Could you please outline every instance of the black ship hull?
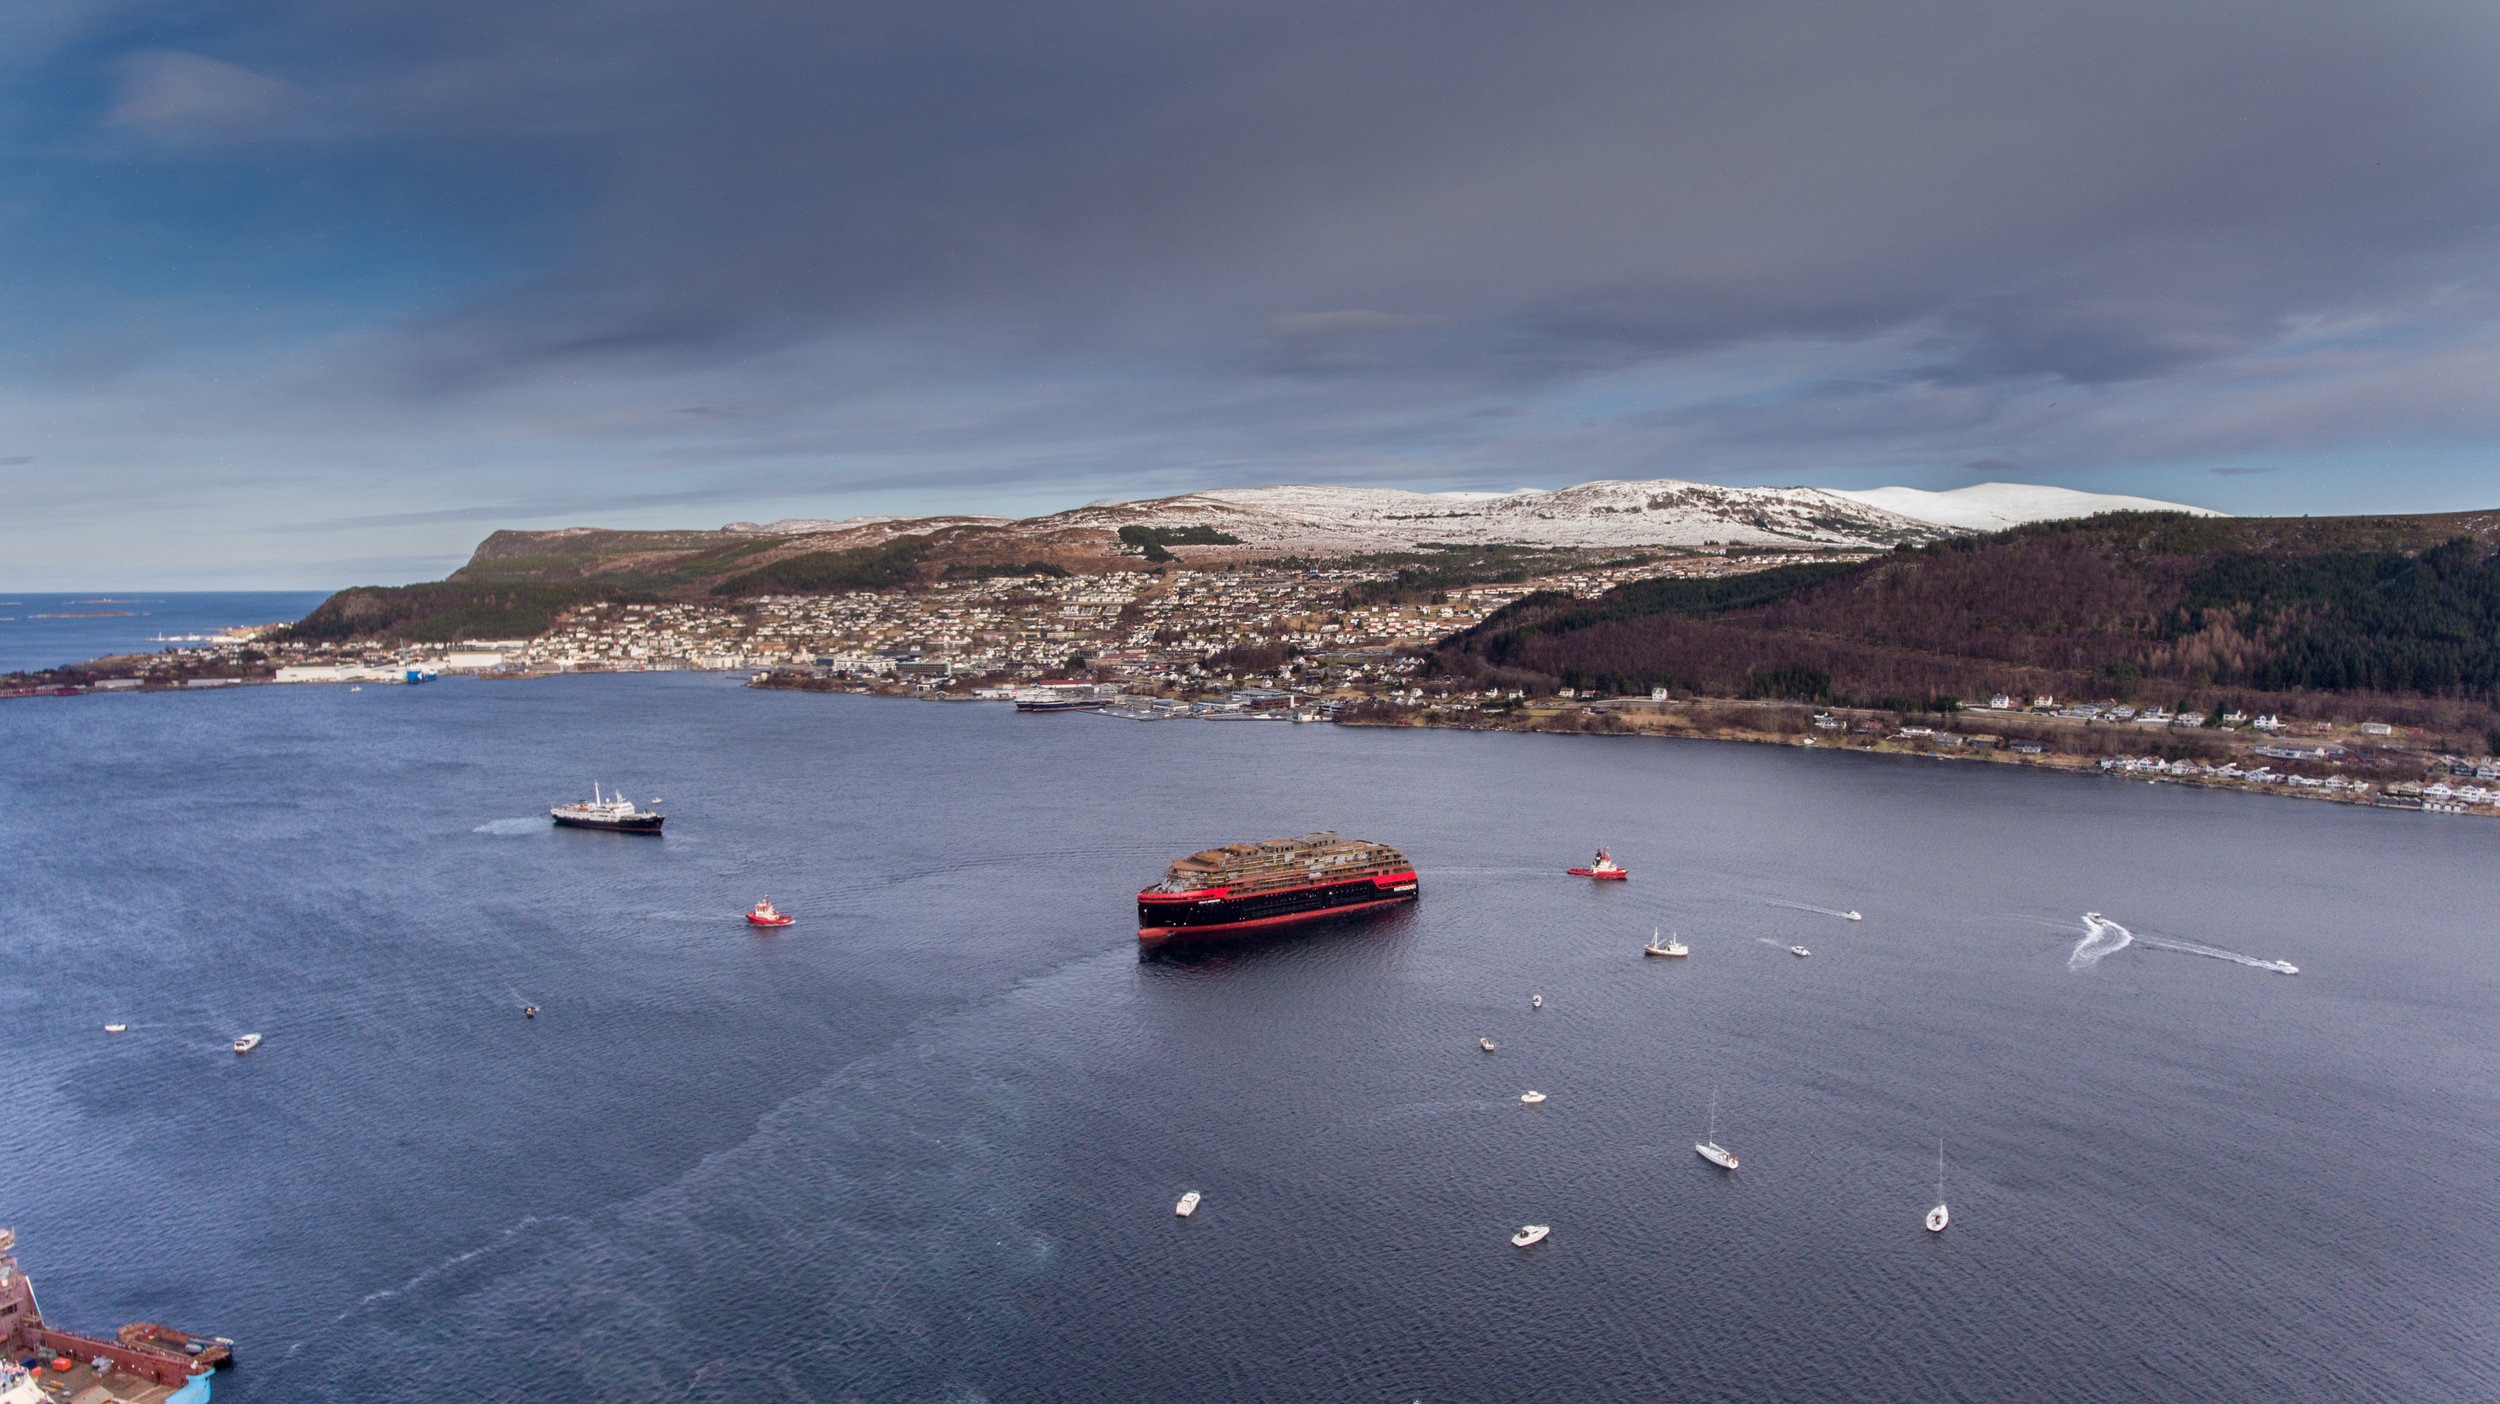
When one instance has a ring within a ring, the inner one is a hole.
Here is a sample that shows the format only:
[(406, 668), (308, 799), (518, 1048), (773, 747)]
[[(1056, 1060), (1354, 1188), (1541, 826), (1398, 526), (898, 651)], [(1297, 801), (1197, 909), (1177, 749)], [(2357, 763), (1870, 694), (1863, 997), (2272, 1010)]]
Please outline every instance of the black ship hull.
[(569, 817), (559, 814), (552, 817), (557, 826), (627, 833), (659, 835), (666, 816), (656, 815), (616, 820), (600, 820)]
[(1139, 940), (1148, 943), (1227, 938), (1417, 901), (1418, 881), (1413, 870), (1244, 896), (1226, 893), (1142, 893), (1138, 900)]

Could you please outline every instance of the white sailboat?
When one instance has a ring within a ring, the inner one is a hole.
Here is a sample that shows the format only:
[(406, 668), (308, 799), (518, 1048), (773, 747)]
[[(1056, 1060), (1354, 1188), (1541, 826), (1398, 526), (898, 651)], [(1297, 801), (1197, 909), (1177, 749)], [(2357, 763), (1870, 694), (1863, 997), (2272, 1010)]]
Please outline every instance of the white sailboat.
[(1710, 1107), (1709, 1137), (1703, 1142), (1695, 1144), (1696, 1153), (1712, 1164), (1726, 1170), (1738, 1169), (1738, 1159), (1735, 1154), (1717, 1144), (1715, 1137), (1715, 1123), (1718, 1098), (1715, 1086)]
[(1949, 1210), (1945, 1202), (1943, 1145), (1940, 1137), (1938, 1163), (1938, 1202), (1925, 1216), (1925, 1228), (1932, 1233), (1939, 1233), (1946, 1229), (1950, 1220)]

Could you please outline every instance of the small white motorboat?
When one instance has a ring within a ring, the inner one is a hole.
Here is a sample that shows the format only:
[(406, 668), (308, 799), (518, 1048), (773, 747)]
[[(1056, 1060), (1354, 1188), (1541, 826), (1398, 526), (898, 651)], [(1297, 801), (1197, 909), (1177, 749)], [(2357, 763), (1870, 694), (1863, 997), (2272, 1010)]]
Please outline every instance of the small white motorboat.
[(1479, 1039), (1481, 1049), (1488, 1053), (1495, 1051), (1498, 1045), (1488, 1037)]
[(1527, 1247), (1544, 1240), (1550, 1232), (1550, 1226), (1530, 1224), (1522, 1226), (1509, 1240), (1517, 1247)]
[(1193, 1190), (1184, 1194), (1177, 1203), (1174, 1211), (1177, 1216), (1185, 1218), (1190, 1217), (1199, 1205), (1202, 1197), (1200, 1192)]
[(352, 685), (349, 689), (350, 692), (361, 692), (361, 685)]
[(1735, 1154), (1718, 1144), (1715, 1139), (1715, 1123), (1717, 1100), (1717, 1093), (1714, 1089), (1710, 1112), (1709, 1132), (1706, 1141), (1695, 1144), (1696, 1153), (1713, 1165), (1732, 1172), (1740, 1167)]
[(126, 1032), (128, 1026), (123, 1023), (109, 1023), (104, 1026), (104, 1031), (110, 1034), (120, 1034)]
[(255, 1032), (243, 1034), (232, 1041), (232, 1051), (238, 1054), (249, 1053), (263, 1041), (263, 1034)]
[(1658, 932), (1654, 928), (1652, 941), (1642, 949), (1645, 957), (1687, 957), (1690, 950), (1678, 939), (1669, 936), (1662, 945), (1658, 937)]
[(1542, 998), (1541, 994), (1532, 994), (1531, 1004), (1532, 1008), (1542, 1008)]
[(1808, 957), (1812, 954), (1809, 949), (1800, 945), (1793, 945), (1787, 948), (1794, 955), (1800, 957)]
[(1524, 1104), (1537, 1105), (1547, 1100), (1547, 1095), (1539, 1091), (1531, 1090), (1522, 1094), (1520, 1099)]
[(1862, 915), (1859, 911), (1852, 909), (1844, 914), (1844, 919), (1852, 921), (1862, 921)]

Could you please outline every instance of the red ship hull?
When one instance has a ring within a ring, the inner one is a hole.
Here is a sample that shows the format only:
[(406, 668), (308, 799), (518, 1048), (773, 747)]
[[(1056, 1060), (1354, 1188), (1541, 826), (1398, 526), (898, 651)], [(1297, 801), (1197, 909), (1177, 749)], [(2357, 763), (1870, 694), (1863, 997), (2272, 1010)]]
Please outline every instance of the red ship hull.
[(1587, 868), (1574, 868), (1566, 870), (1568, 875), (1581, 876), (1603, 881), (1622, 881), (1628, 879), (1628, 871), (1622, 870), (1601, 871)]
[(1227, 939), (1417, 901), (1417, 873), (1408, 871), (1234, 897), (1229, 887), (1181, 893), (1141, 892), (1138, 897), (1140, 942), (1154, 944), (1206, 939)]

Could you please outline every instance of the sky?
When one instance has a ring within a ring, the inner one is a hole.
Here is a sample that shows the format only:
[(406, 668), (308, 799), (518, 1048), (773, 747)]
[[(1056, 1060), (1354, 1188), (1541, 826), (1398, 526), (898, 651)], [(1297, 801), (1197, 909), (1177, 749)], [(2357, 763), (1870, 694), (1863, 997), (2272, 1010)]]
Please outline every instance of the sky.
[(1026, 516), (1100, 499), (1291, 482), (1487, 490), (1631, 477), (1850, 488), (2035, 481), (2268, 515), (2500, 507), (2500, 5), (2469, 3), (1933, 0), (1056, 0), (12, 0), (0, 9), (0, 589), (320, 587), (438, 578), (497, 527), (713, 527), (732, 520), (976, 511)]

